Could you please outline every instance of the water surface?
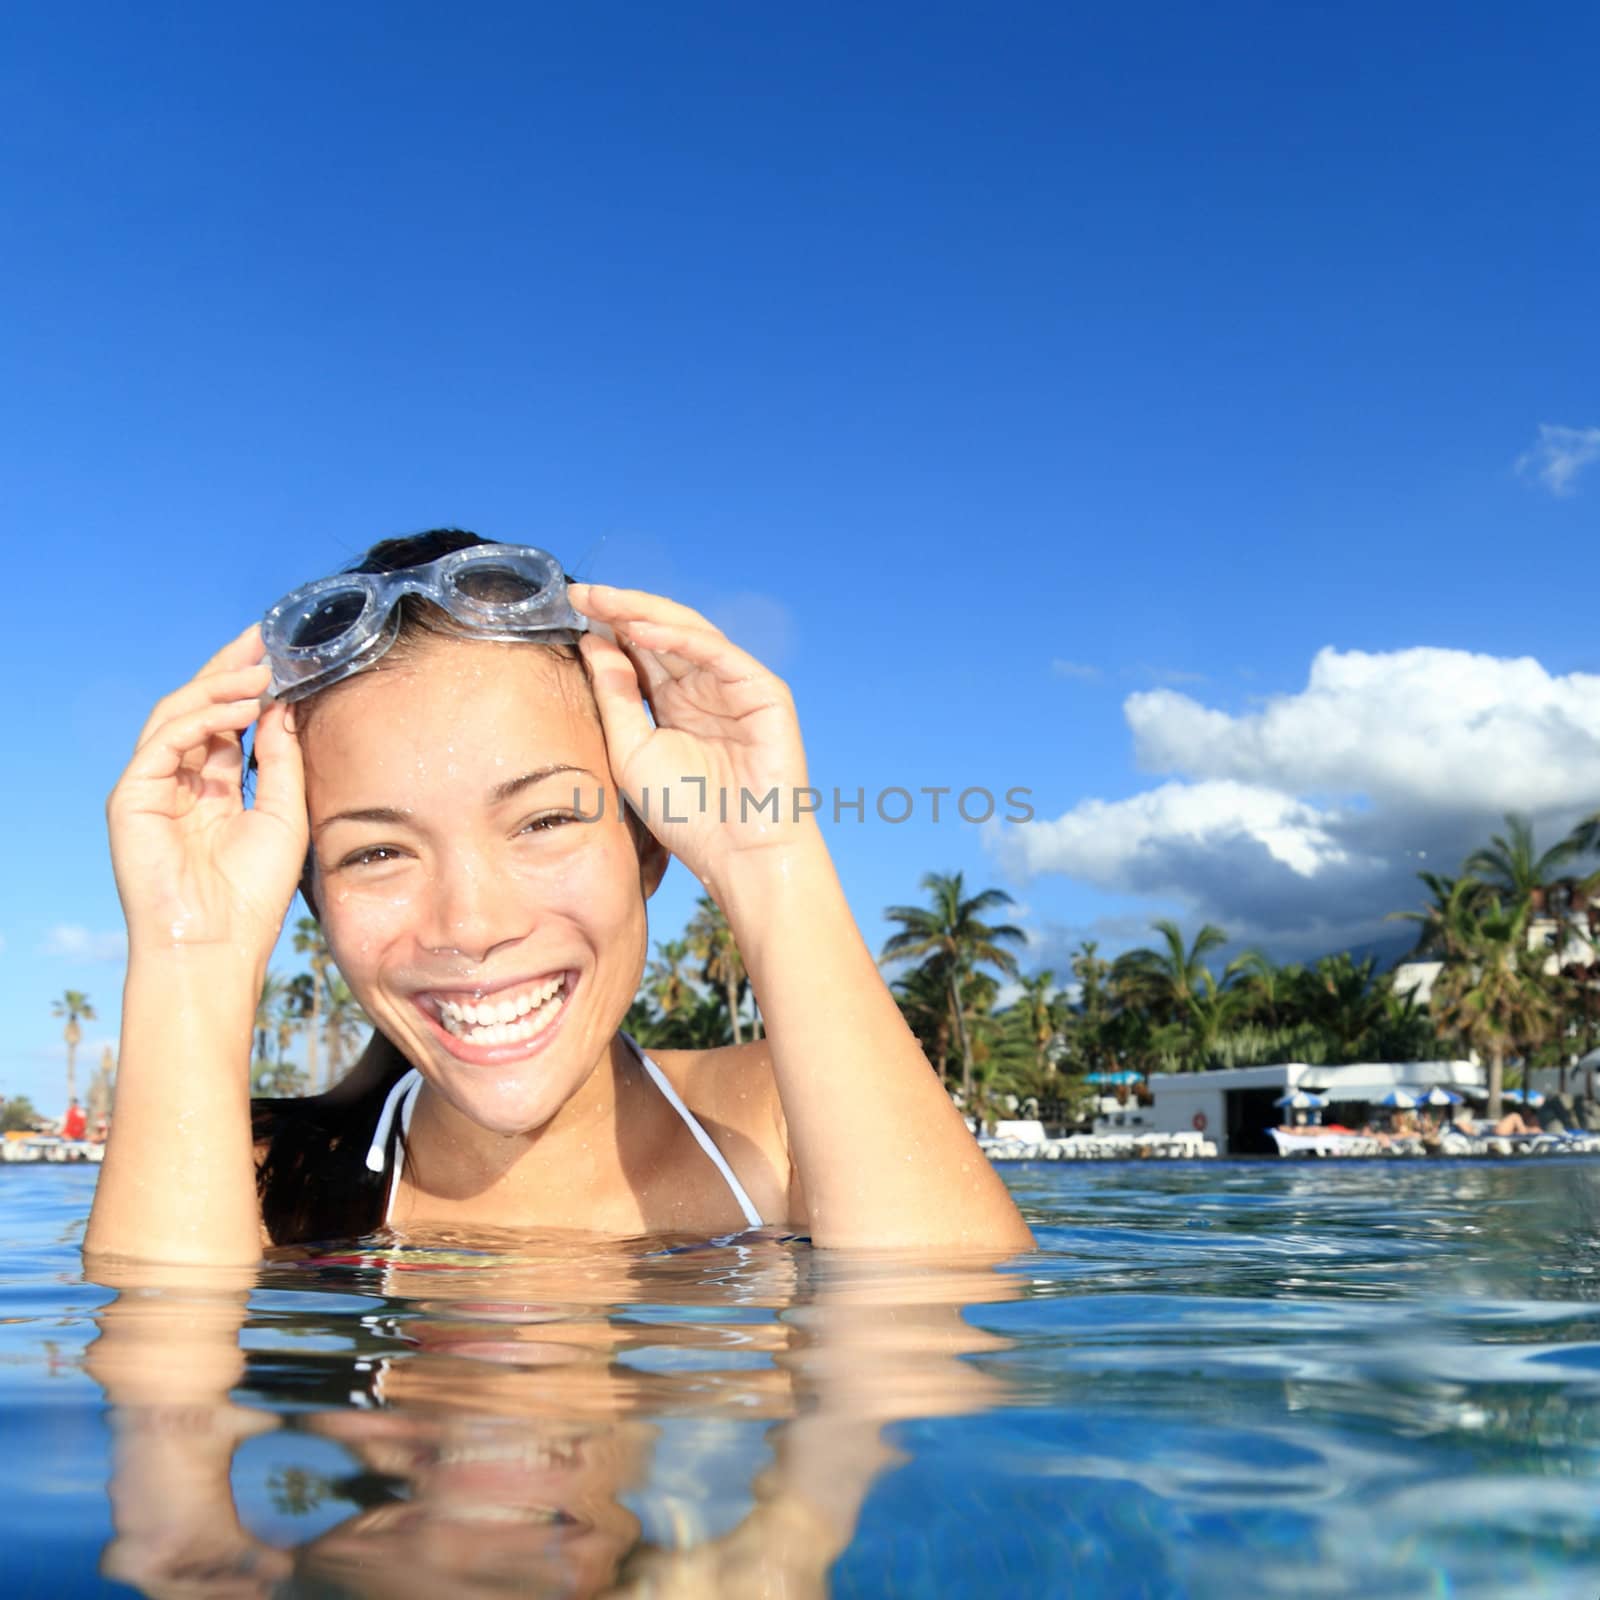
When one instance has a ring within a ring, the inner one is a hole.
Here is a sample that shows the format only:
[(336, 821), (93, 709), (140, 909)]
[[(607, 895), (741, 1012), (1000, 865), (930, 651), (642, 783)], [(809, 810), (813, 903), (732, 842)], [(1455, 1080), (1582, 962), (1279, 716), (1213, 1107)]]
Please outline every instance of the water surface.
[(1038, 1164), (1006, 1172), (1039, 1237), (1039, 1252), (1006, 1265), (842, 1256), (759, 1236), (713, 1247), (666, 1239), (605, 1246), (563, 1236), (381, 1237), (237, 1276), (144, 1273), (85, 1283), (76, 1253), (95, 1178), (92, 1169), (0, 1168), (0, 1567), (6, 1596), (144, 1592), (164, 1596), (732, 1595), (1465, 1596), (1600, 1596), (1600, 1162)]

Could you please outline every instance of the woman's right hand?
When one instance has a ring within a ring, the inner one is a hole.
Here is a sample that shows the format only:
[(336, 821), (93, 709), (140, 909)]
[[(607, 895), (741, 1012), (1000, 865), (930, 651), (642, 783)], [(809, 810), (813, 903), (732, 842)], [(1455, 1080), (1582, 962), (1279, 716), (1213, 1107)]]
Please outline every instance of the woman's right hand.
[(255, 805), (246, 809), (241, 792), (243, 731), (258, 719), (259, 701), (271, 679), (257, 626), (253, 625), (224, 648), (189, 682), (157, 704), (140, 736), (135, 753), (107, 802), (114, 875), (128, 925), (131, 951), (152, 953), (187, 946), (226, 945), (264, 966), (282, 925), (301, 872), (308, 841), (300, 750), (285, 706), (275, 703), (259, 716), (254, 747), (257, 764)]

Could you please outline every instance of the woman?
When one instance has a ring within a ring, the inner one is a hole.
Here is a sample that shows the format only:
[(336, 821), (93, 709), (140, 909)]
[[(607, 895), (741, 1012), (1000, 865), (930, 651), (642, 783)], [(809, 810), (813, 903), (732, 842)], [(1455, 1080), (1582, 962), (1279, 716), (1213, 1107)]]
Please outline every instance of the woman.
[[(805, 795), (807, 769), (788, 689), (695, 612), (657, 596), (573, 583), (543, 553), (445, 530), (376, 546), (351, 579), (306, 586), (269, 612), (263, 630), (248, 629), (154, 711), (108, 806), (114, 865), (130, 936), (116, 1115), (85, 1243), (87, 1253), (213, 1265), (257, 1260), (261, 1247), (397, 1225), (578, 1228), (620, 1236), (665, 1232), (716, 1235), (762, 1224), (804, 1231), (819, 1245), (1010, 1251), (1032, 1238), (906, 1027), (851, 917)], [(642, 1056), (620, 1030), (648, 949), (645, 909), (672, 853), (697, 875), (728, 917), (767, 1024), (766, 1040), (730, 1048)], [(298, 881), (321, 922), (335, 962), (376, 1027), (375, 1046), (345, 1084), (319, 1100), (251, 1113), (247, 1084), (251, 1025), (266, 965)], [(256, 804), (241, 802), (242, 733), (255, 721)]]

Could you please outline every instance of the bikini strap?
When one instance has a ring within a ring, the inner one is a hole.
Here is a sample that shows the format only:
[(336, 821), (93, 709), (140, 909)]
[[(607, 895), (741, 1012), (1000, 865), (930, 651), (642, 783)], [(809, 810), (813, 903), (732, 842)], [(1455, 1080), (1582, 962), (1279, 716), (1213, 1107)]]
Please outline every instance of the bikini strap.
[(388, 1164), (388, 1145), (399, 1102), (413, 1085), (421, 1082), (421, 1074), (412, 1067), (392, 1085), (385, 1098), (366, 1157), (366, 1165), (369, 1171), (382, 1174)]
[(750, 1228), (760, 1228), (766, 1225), (724, 1155), (701, 1124), (690, 1111), (662, 1070), (625, 1031), (621, 1036), (635, 1054), (668, 1103), (679, 1115), (697, 1142), (713, 1162), (729, 1187)]
[[(414, 1067), (400, 1077), (386, 1095), (366, 1157), (367, 1169), (381, 1174), (389, 1164), (389, 1147), (397, 1114), (400, 1121), (402, 1144), (396, 1149), (384, 1214), (387, 1223), (403, 1167), (403, 1141), (407, 1134), (424, 1079)], [(721, 1150), (688, 1108), (662, 1070), (625, 1031), (620, 1035), (638, 1058), (645, 1071), (723, 1177), (750, 1228), (762, 1228), (765, 1223)]]

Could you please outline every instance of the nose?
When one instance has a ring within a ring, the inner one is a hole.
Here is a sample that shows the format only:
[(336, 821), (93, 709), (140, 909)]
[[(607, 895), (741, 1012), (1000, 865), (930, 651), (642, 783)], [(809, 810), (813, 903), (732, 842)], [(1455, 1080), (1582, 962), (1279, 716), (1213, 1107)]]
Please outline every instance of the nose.
[(465, 850), (439, 859), (418, 940), (431, 953), (453, 953), (476, 963), (483, 963), (495, 950), (521, 941), (531, 930), (535, 915), (526, 901), (490, 863)]

